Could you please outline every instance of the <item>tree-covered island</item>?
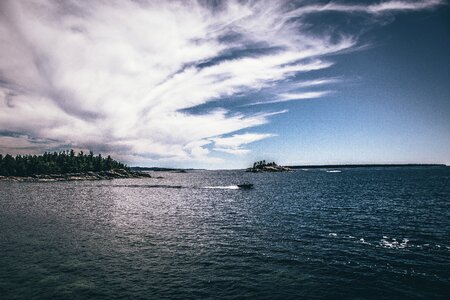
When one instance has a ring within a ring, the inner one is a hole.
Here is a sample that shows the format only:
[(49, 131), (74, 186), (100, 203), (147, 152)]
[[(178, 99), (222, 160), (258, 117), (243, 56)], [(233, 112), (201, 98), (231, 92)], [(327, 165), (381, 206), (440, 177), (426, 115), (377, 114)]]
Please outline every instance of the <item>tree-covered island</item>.
[(255, 172), (253, 173), (260, 172), (287, 172), (292, 170), (290, 168), (278, 165), (274, 162), (267, 162), (264, 160), (261, 161), (255, 162), (252, 167), (247, 169), (246, 171), (249, 172)]
[(151, 176), (147, 173), (132, 171), (128, 166), (111, 158), (110, 156), (104, 157), (100, 154), (96, 156), (91, 151), (87, 154), (82, 151), (76, 154), (74, 150), (69, 151), (55, 152), (46, 152), (42, 155), (21, 155), (13, 156), (8, 154), (4, 155), (0, 154), (0, 179), (23, 181), (46, 180), (50, 181), (69, 180), (94, 180), (120, 178), (149, 177)]

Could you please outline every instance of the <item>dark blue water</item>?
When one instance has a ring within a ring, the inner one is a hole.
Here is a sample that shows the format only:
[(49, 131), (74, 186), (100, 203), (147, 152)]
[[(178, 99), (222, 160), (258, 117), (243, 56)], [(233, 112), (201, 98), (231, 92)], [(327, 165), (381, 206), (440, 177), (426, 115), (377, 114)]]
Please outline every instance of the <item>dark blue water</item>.
[[(147, 179), (86, 182), (25, 183), (0, 182), (0, 298), (5, 299), (164, 299), (296, 299), (300, 298), (371, 299), (448, 299), (450, 291), (450, 168), (415, 168), (367, 169), (361, 168), (332, 173), (320, 170), (272, 174), (251, 174), (240, 171), (200, 171), (183, 174), (173, 173), (157, 173), (165, 179)], [(254, 190), (238, 190), (232, 185), (249, 180), (255, 184)]]

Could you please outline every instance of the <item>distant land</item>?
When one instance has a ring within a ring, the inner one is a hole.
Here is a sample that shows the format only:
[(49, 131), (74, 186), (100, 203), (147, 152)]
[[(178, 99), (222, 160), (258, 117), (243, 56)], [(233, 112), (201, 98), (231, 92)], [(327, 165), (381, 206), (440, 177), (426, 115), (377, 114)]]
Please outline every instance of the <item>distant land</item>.
[[(288, 166), (290, 165), (282, 166), (291, 169), (310, 169), (333, 168), (372, 168), (381, 167), (385, 168), (394, 167), (448, 167), (444, 164), (331, 164), (329, 165), (298, 165)], [(186, 168), (177, 168), (155, 167), (145, 167), (135, 166), (133, 167), (129, 167), (132, 171), (136, 171), (143, 172), (150, 171), (159, 172), (157, 171), (166, 172), (180, 172), (193, 171), (204, 170), (206, 169)], [(252, 168), (246, 168), (243, 170), (248, 170)]]
[(358, 168), (365, 167), (363, 168), (381, 167), (385, 168), (394, 167), (447, 167), (447, 165), (443, 164), (336, 164), (332, 165), (303, 165), (287, 166), (288, 168), (295, 169), (303, 169), (324, 168)]
[(185, 168), (174, 168), (156, 167), (147, 167), (133, 166), (135, 167), (130, 167), (131, 170), (136, 171), (144, 172), (147, 171), (155, 171), (174, 172), (182, 172), (198, 170), (202, 170), (204, 169)]

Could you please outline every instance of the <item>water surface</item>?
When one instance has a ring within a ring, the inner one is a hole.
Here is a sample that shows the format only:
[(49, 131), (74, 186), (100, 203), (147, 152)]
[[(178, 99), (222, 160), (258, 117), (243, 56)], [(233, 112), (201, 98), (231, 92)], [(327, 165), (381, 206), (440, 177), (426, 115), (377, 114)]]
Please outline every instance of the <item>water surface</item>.
[[(331, 172), (327, 170), (301, 170), (291, 173), (253, 174), (240, 171), (198, 171), (186, 173), (154, 173), (163, 178), (41, 183), (0, 182), (0, 293), (3, 299), (37, 299), (52, 298), (79, 299), (196, 299), (200, 298), (243, 299), (353, 298), (376, 299), (445, 299), (450, 293), (450, 172), (448, 168), (357, 168)], [(256, 185), (254, 190), (237, 190), (235, 184), (249, 180)]]

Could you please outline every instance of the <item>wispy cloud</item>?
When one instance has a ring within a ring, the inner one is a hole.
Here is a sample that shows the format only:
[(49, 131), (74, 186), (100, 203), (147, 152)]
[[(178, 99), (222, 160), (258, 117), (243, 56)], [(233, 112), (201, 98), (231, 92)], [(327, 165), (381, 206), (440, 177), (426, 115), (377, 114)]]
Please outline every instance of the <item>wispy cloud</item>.
[(251, 152), (249, 149), (237, 148), (213, 148), (215, 152), (216, 151), (217, 151), (233, 155), (245, 155), (250, 153)]
[(313, 99), (322, 97), (331, 93), (331, 91), (314, 91), (312, 92), (305, 92), (289, 93), (285, 93), (279, 94), (276, 98), (272, 100), (255, 102), (248, 104), (249, 106), (264, 104), (269, 104), (298, 100)]
[[(246, 114), (223, 109), (213, 109), (201, 114), (186, 113), (187, 109), (244, 93), (272, 88), (279, 82), (300, 73), (329, 68), (333, 65), (330, 55), (359, 47), (357, 37), (347, 34), (333, 35), (327, 32), (313, 34), (303, 30), (302, 15), (323, 11), (360, 12), (375, 14), (393, 11), (426, 9), (438, 5), (440, 1), (407, 2), (391, 1), (367, 5), (339, 5), (334, 3), (294, 7), (289, 3), (281, 1), (225, 1), (210, 5), (197, 1), (72, 1), (31, 0), (27, 1), (1, 1), (0, 7), (0, 131), (20, 133), (20, 142), (36, 140), (45, 141), (36, 148), (44, 150), (67, 146), (111, 153), (128, 161), (209, 161), (215, 161), (214, 153), (223, 152), (238, 154), (249, 153), (245, 145), (254, 141), (272, 137), (270, 133), (225, 136), (267, 123), (274, 112)], [(328, 91), (284, 93), (266, 103), (323, 97)], [(330, 83), (336, 79), (321, 78), (314, 80), (293, 82), (293, 87), (315, 87)], [(1, 151), (23, 149), (9, 138), (0, 138)]]
[(435, 8), (438, 5), (445, 3), (441, 0), (426, 0), (424, 1), (386, 1), (368, 5), (364, 4), (341, 4), (334, 2), (329, 2), (325, 4), (317, 5), (309, 5), (303, 6), (291, 11), (286, 17), (297, 17), (300, 15), (313, 13), (330, 12), (356, 13), (379, 14), (389, 12), (410, 11)]
[(246, 133), (244, 134), (235, 134), (231, 136), (227, 137), (212, 138), (211, 140), (214, 144), (214, 150), (231, 154), (241, 155), (249, 153), (249, 150), (242, 148), (246, 145), (258, 141), (271, 137), (276, 136), (272, 134), (264, 134)]
[(324, 85), (337, 83), (341, 82), (341, 80), (337, 78), (317, 78), (319, 79), (310, 80), (306, 80), (298, 83), (293, 87), (297, 88), (312, 87)]

